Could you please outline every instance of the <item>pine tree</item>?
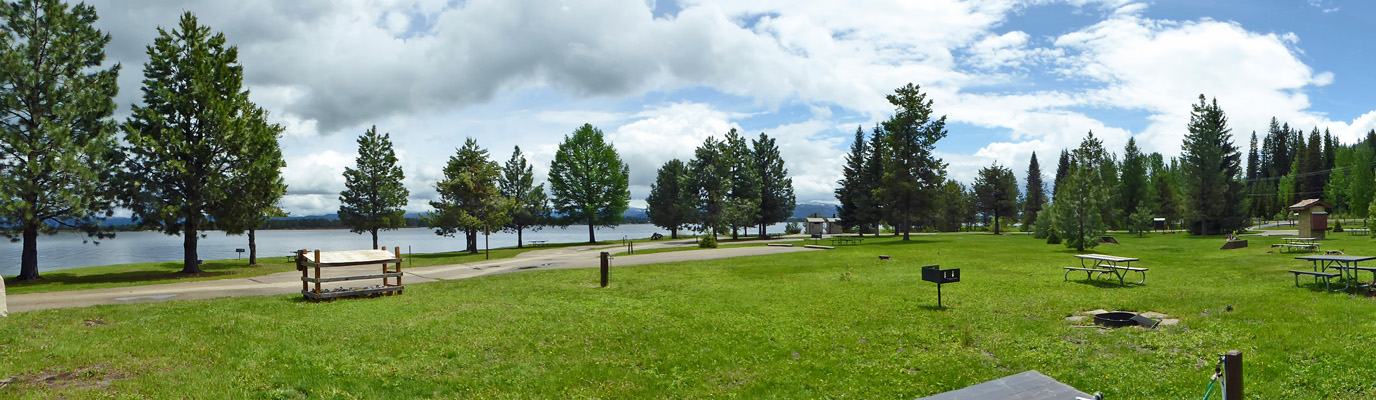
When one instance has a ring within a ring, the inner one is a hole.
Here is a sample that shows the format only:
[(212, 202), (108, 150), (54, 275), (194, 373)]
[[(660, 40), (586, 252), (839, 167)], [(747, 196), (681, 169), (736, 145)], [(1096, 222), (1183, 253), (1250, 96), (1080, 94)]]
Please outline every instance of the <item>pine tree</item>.
[(665, 228), (671, 232), (671, 238), (676, 240), (679, 229), (697, 220), (695, 205), (697, 199), (693, 190), (694, 184), (687, 165), (679, 160), (675, 159), (667, 162), (658, 170), (656, 182), (651, 185), (650, 192), (646, 200), (648, 204), (647, 213), (648, 218), (654, 225)]
[(791, 216), (797, 205), (791, 178), (789, 177), (775, 140), (762, 133), (758, 139), (752, 141), (752, 150), (753, 164), (756, 169), (755, 175), (759, 181), (759, 209), (755, 223), (758, 227), (759, 238), (768, 238), (767, 229), (768, 225), (784, 221)]
[(628, 206), (629, 198), (629, 170), (611, 143), (605, 142), (603, 132), (589, 124), (585, 124), (561, 142), (550, 170), (549, 181), (553, 208), (565, 216), (567, 222), (581, 222), (588, 225), (589, 243), (595, 243), (595, 226), (613, 227), (619, 225)]
[(1001, 217), (1008, 216), (1016, 216), (1018, 192), (1016, 178), (1011, 169), (995, 164), (981, 169), (972, 188), (977, 208), (993, 218), (993, 234), (1001, 234)]
[(1188, 134), (1182, 146), (1182, 167), (1186, 181), (1188, 210), (1186, 228), (1196, 235), (1224, 234), (1245, 228), (1241, 184), (1238, 180), (1240, 172), (1240, 154), (1232, 142), (1226, 116), (1215, 100), (1210, 104), (1201, 94), (1199, 104), (1193, 106)]
[(876, 194), (883, 177), (885, 164), (884, 162), (887, 152), (885, 133), (882, 126), (877, 124), (872, 130), (869, 144), (870, 156), (866, 159), (862, 178), (865, 186), (868, 190), (867, 195), (859, 198), (867, 201), (857, 203), (860, 220), (856, 222), (864, 226), (870, 226), (875, 234), (879, 235), (880, 225), (884, 220), (887, 210)]
[(1298, 186), (1296, 194), (1300, 200), (1321, 197), (1326, 179), (1326, 174), (1324, 170), (1323, 149), (1320, 135), (1318, 129), (1314, 128), (1309, 137), (1301, 163), (1299, 172), (1296, 176)]
[(249, 111), (254, 114), (243, 128), (248, 134), (244, 136), (248, 148), (253, 149), (254, 155), (253, 162), (240, 166), (240, 175), (236, 180), (239, 184), (226, 188), (225, 201), (221, 207), (223, 211), (215, 218), (215, 226), (229, 235), (246, 234), (248, 242), (249, 265), (257, 265), (256, 231), (273, 218), (285, 217), (289, 215), (276, 205), (288, 189), (280, 173), (285, 164), (280, 148), (279, 141), (283, 128), (279, 125), (266, 123), (267, 113), (259, 107)]
[(249, 100), (248, 90), (243, 90), (243, 69), (237, 59), (237, 47), (227, 45), (225, 36), (199, 24), (195, 16), (189, 12), (183, 14), (178, 27), (170, 32), (159, 27), (159, 35), (148, 49), (150, 59), (144, 68), (143, 106), (135, 106), (124, 130), (129, 162), (126, 168), (130, 181), (128, 205), (139, 224), (183, 237), (183, 273), (200, 273), (197, 245), (202, 229), (210, 227), (211, 221), (228, 216), (230, 189), (253, 184), (250, 171), (262, 166), (255, 163), (277, 164), (281, 159), (259, 158), (277, 143), (264, 136), (275, 135), (278, 129), (262, 129), (265, 114)]
[(1364, 145), (1353, 146), (1352, 153), (1352, 168), (1349, 174), (1349, 183), (1347, 195), (1351, 211), (1359, 217), (1363, 218), (1367, 217), (1367, 205), (1371, 204), (1376, 197), (1376, 176), (1373, 172), (1373, 163), (1376, 163), (1376, 148)]
[(1094, 168), (1094, 164), (1103, 158), (1102, 145), (1091, 132), (1073, 154), (1061, 189), (1055, 195), (1054, 209), (1056, 214), (1053, 218), (1055, 236), (1061, 239), (1063, 245), (1080, 251), (1097, 246), (1100, 238), (1106, 229), (1101, 210), (1105, 195), (1104, 191), (1100, 184), (1101, 175)]
[(724, 159), (729, 160), (731, 179), (731, 186), (728, 194), (727, 211), (724, 219), (731, 230), (732, 240), (739, 238), (738, 230), (743, 227), (747, 228), (756, 224), (759, 219), (761, 195), (761, 179), (755, 164), (755, 160), (746, 140), (733, 128), (725, 136), (722, 149)]
[(1071, 154), (1068, 150), (1063, 149), (1060, 155), (1058, 163), (1055, 177), (1052, 188), (1053, 198), (1059, 191), (1061, 180), (1070, 172)]
[(533, 168), (528, 163), (519, 146), (515, 146), (511, 158), (504, 164), (499, 184), (502, 195), (512, 201), (513, 210), (510, 216), (510, 221), (506, 223), (503, 229), (517, 234), (518, 248), (523, 248), (523, 234), (524, 230), (539, 231), (546, 222), (550, 211), (549, 202), (542, 185), (534, 184)]
[(946, 136), (945, 117), (932, 119), (932, 102), (920, 91), (920, 87), (911, 83), (886, 96), (888, 100), (896, 109), (895, 114), (883, 123), (887, 150), (883, 180), (877, 191), (877, 195), (885, 204), (896, 227), (902, 231), (904, 240), (910, 240), (910, 233), (914, 225), (936, 205), (936, 192), (944, 180), (945, 164), (931, 153), (935, 143)]
[(1035, 225), (1038, 213), (1042, 210), (1045, 205), (1045, 189), (1038, 161), (1035, 152), (1031, 156), (1027, 174), (1025, 195), (1023, 203), (1023, 217), (1022, 221), (1024, 230), (1030, 230)]
[(440, 199), (429, 203), (436, 210), (422, 215), (422, 222), (434, 229), (437, 235), (452, 237), (461, 232), (465, 235), (465, 251), (471, 254), (478, 254), (477, 235), (481, 232), (489, 232), (504, 225), (509, 221), (514, 202), (502, 195), (498, 186), (501, 172), (497, 163), (488, 159), (488, 151), (480, 147), (474, 138), (466, 138), (465, 144), (448, 161), (443, 171), (444, 179), (436, 183), (435, 189)]
[(1260, 207), (1261, 203), (1257, 189), (1260, 185), (1260, 157), (1258, 151), (1257, 135), (1254, 130), (1251, 136), (1247, 162), (1245, 179), (1246, 183), (1245, 186), (1248, 196), (1248, 202), (1247, 217), (1259, 217), (1264, 216), (1263, 211)]
[(727, 197), (731, 186), (730, 181), (730, 165), (724, 158), (721, 151), (722, 143), (713, 137), (708, 137), (701, 146), (695, 149), (695, 157), (689, 164), (696, 195), (697, 221), (701, 229), (709, 234), (714, 235), (720, 232), (723, 227), (722, 215), (727, 211)]
[(120, 65), (101, 68), (110, 36), (93, 27), (98, 18), (94, 8), (84, 4), (72, 6), (57, 0), (25, 0), (0, 4), (0, 116), (0, 197), (0, 234), (12, 240), (22, 240), (19, 281), (39, 279), (37, 241), (40, 234), (53, 232), (55, 224), (80, 229), (96, 240), (114, 236), (100, 222), (113, 213), (119, 182), (114, 173), (121, 161), (113, 116)]
[(872, 195), (865, 179), (865, 163), (869, 156), (870, 150), (862, 127), (857, 127), (851, 150), (844, 158), (843, 174), (842, 179), (837, 182), (838, 186), (834, 191), (837, 199), (840, 203), (838, 210), (841, 221), (847, 227), (862, 227), (858, 230), (862, 236), (865, 232), (860, 214), (860, 204), (865, 201), (864, 197)]
[(339, 220), (354, 233), (370, 233), (374, 250), (379, 248), (378, 234), (380, 230), (394, 230), (405, 226), (404, 209), (408, 202), (409, 192), (403, 183), (405, 177), (387, 132), (379, 135), (374, 125), (356, 140), (359, 145), (355, 168), (345, 168), (344, 175), (346, 188), (340, 195)]
[(1121, 194), (1119, 204), (1121, 215), (1128, 216), (1137, 211), (1150, 189), (1147, 180), (1146, 161), (1136, 143), (1134, 138), (1130, 138), (1124, 150), (1121, 174)]

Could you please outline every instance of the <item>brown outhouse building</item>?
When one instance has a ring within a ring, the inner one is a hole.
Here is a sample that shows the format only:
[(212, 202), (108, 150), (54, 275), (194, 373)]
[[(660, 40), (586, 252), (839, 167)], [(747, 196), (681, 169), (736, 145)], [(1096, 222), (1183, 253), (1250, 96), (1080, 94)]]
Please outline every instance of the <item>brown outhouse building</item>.
[(1327, 210), (1333, 206), (1316, 199), (1306, 199), (1289, 207), (1290, 211), (1298, 213), (1297, 219), (1298, 233), (1298, 237), (1307, 237), (1319, 239), (1324, 239), (1328, 228), (1328, 214)]

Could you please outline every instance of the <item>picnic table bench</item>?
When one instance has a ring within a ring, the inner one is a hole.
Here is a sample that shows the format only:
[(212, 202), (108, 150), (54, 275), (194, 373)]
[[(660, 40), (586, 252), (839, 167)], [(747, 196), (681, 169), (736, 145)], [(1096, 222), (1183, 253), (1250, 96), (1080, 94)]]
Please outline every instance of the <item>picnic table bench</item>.
[(528, 242), (532, 247), (540, 247), (548, 243), (544, 240), (532, 240)]
[(1365, 236), (1369, 234), (1369, 228), (1347, 228), (1346, 230), (1350, 235), (1357, 236)]
[[(1315, 277), (1315, 285), (1320, 277), (1324, 279), (1326, 290), (1331, 290), (1329, 283), (1330, 278), (1338, 278), (1344, 281), (1344, 286), (1341, 290), (1345, 290), (1353, 286), (1353, 282), (1360, 283), (1358, 276), (1359, 271), (1373, 272), (1373, 282), (1376, 282), (1376, 268), (1370, 267), (1361, 267), (1356, 264), (1363, 261), (1376, 260), (1376, 257), (1368, 256), (1333, 255), (1313, 255), (1296, 257), (1297, 260), (1312, 261), (1312, 271), (1293, 270), (1289, 271), (1295, 275), (1297, 288), (1299, 275), (1310, 275)], [(1337, 273), (1326, 271), (1333, 268)]]
[(1282, 252), (1313, 251), (1317, 251), (1321, 245), (1316, 238), (1281, 238), (1286, 243), (1278, 244), (1274, 244), (1270, 247), (1276, 248), (1280, 248)]
[[(1129, 272), (1137, 272), (1141, 274), (1142, 278), (1139, 284), (1144, 284), (1147, 268), (1131, 267), (1129, 263), (1140, 260), (1136, 258), (1114, 256), (1098, 254), (1083, 254), (1074, 256), (1081, 261), (1080, 267), (1065, 267), (1065, 278), (1068, 282), (1068, 274), (1072, 271), (1082, 271), (1087, 273), (1087, 280), (1092, 279), (1095, 272), (1101, 277), (1106, 274), (1119, 278), (1121, 285), (1125, 285), (1125, 275)], [(1086, 261), (1092, 262), (1087, 266)]]

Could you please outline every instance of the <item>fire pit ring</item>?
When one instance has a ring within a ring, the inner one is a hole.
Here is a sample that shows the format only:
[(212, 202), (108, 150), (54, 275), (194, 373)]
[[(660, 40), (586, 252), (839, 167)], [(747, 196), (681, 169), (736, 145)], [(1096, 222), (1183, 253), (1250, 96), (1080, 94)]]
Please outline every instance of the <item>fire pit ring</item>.
[(1137, 325), (1139, 323), (1133, 318), (1138, 316), (1136, 313), (1126, 312), (1111, 312), (1101, 313), (1094, 316), (1094, 322), (1099, 325), (1112, 328)]

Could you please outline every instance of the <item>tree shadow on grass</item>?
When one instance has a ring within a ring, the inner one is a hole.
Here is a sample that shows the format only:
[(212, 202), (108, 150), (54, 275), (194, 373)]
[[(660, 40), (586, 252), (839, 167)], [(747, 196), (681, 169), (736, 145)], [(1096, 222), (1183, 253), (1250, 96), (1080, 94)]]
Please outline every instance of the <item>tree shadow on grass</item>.
[(59, 272), (48, 272), (41, 275), (43, 279), (32, 281), (6, 282), (11, 289), (56, 285), (94, 284), (103, 283), (124, 283), (137, 282), (160, 283), (183, 280), (190, 278), (209, 278), (233, 275), (233, 272), (224, 270), (214, 270), (203, 267), (203, 272), (195, 274), (184, 274), (180, 272), (181, 265), (175, 263), (176, 267), (165, 270), (143, 270), (83, 275)]
[(1126, 282), (1126, 284), (1121, 284), (1116, 277), (1110, 280), (1097, 278), (1088, 280), (1080, 279), (1073, 279), (1068, 282), (1108, 289), (1134, 289), (1146, 286), (1132, 282)]
[(950, 307), (942, 306), (938, 306), (929, 304), (927, 305), (921, 305), (917, 307), (931, 311), (940, 311), (942, 312), (949, 311)]

